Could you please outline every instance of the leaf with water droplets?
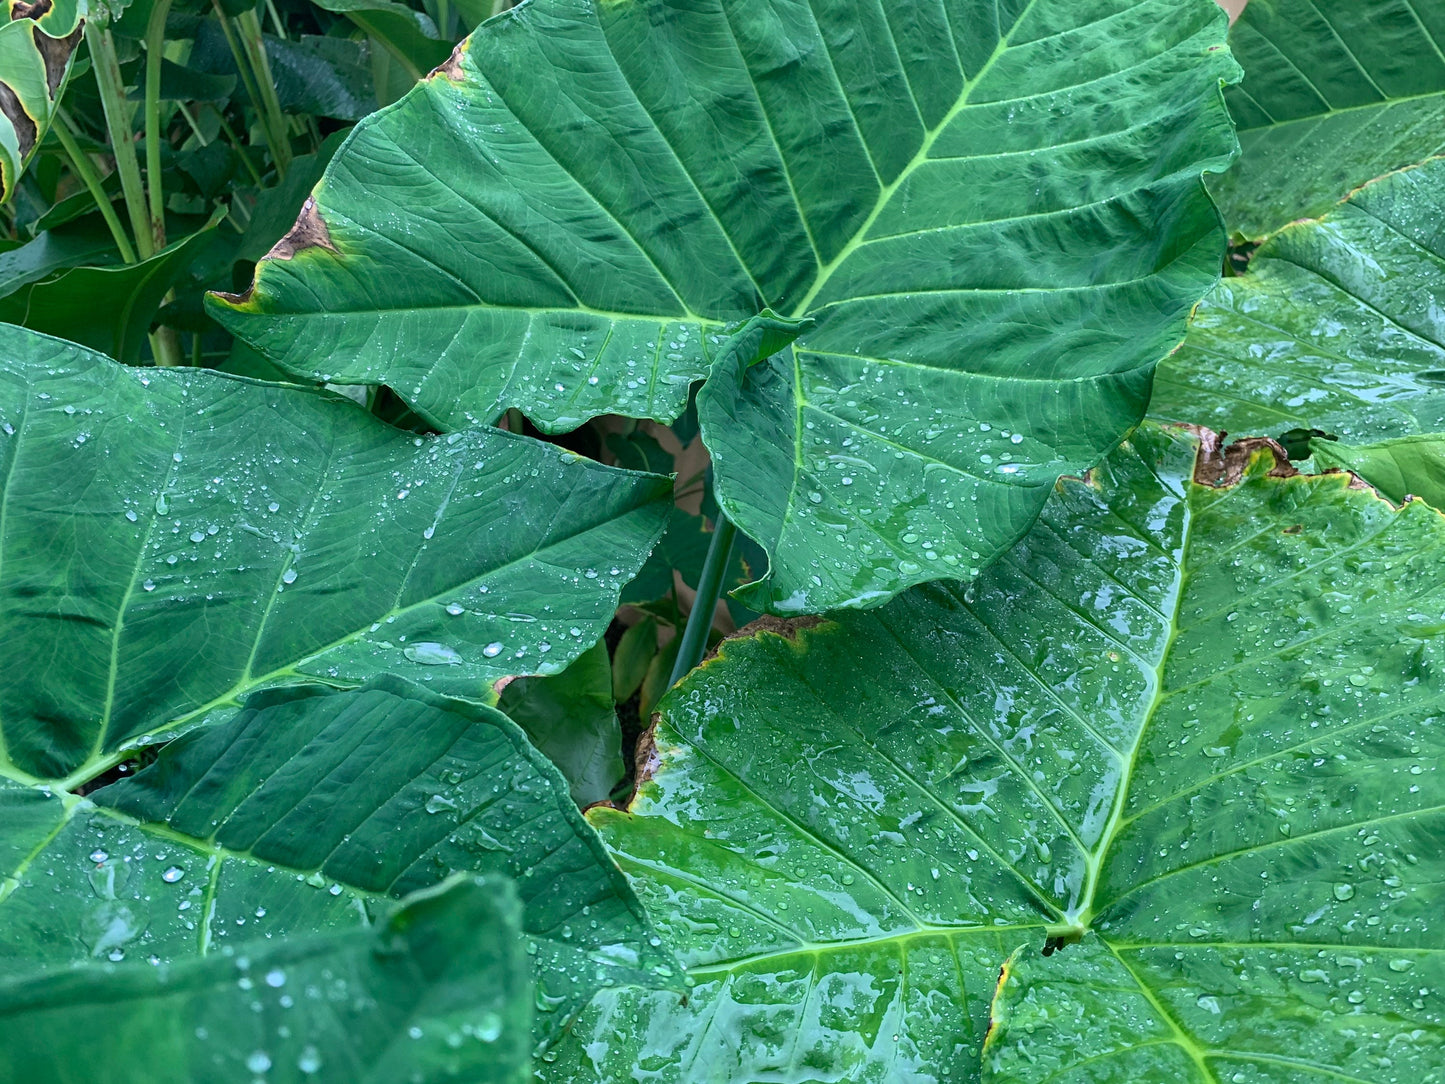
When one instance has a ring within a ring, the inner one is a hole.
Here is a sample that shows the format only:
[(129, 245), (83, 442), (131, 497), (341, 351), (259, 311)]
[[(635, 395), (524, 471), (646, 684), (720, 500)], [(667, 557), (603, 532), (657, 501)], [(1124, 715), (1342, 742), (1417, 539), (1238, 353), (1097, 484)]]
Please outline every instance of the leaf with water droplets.
[[(1255, 252), (1244, 275), (1224, 279), (1195, 312), (1184, 346), (1159, 366), (1149, 412), (1158, 419), (1208, 426), (1235, 436), (1275, 436), (1299, 459), (1315, 451), (1325, 466), (1348, 466), (1387, 490), (1411, 492), (1414, 480), (1445, 472), (1436, 453), (1445, 430), (1445, 312), (1438, 301), (1445, 278), (1445, 160), (1436, 160), (1365, 185), (1321, 219), (1294, 223), (1279, 231)], [(1421, 443), (1400, 449), (1418, 468), (1359, 453), (1352, 447), (1408, 437)]]
[[(439, 428), (491, 421), (513, 406), (548, 431), (566, 431), (601, 413), (668, 420), (682, 412), (690, 385), (710, 373), (710, 407), (699, 412), (723, 507), (771, 556), (771, 574), (744, 601), (785, 614), (876, 604), (919, 581), (972, 575), (1026, 530), (1058, 476), (1087, 469), (1141, 420), (1154, 364), (1179, 342), (1189, 310), (1217, 279), (1224, 239), (1200, 172), (1225, 168), (1236, 148), (1219, 84), (1235, 77), (1220, 9), (1206, 0), (896, 5), (822, 3), (533, 0), (482, 24), (450, 61), (391, 108), (360, 122), (315, 189), (288, 246), (262, 262), (244, 295), (212, 295), (211, 314), (289, 371), (339, 383), (384, 383)], [(727, 356), (728, 328), (770, 310), (801, 324), (795, 349), (758, 364)], [(410, 197), (377, 199), (377, 176)]]
[[(559, 672), (606, 629), (622, 586), (635, 574), (664, 527), (671, 505), (670, 480), (601, 466), (534, 440), (491, 429), (427, 438), (390, 428), (347, 399), (191, 369), (127, 369), (83, 348), (0, 325), (0, 413), (14, 433), (0, 440), (5, 509), (0, 543), (0, 631), (13, 664), (0, 677), (0, 771), (15, 779), (88, 779), (113, 764), (126, 742), (196, 720), (260, 687), (310, 678), (352, 686), (388, 670), (480, 699), (500, 676)], [(608, 574), (587, 577), (602, 559)]]
[(459, 872), (502, 875), (516, 882), (532, 967), (554, 996), (550, 1012), (537, 1017), (537, 1041), (554, 1039), (600, 985), (668, 985), (654, 969), (674, 967), (624, 880), (571, 800), (565, 780), (507, 717), (493, 708), (445, 698), (390, 676), (354, 690), (336, 691), (315, 686), (258, 692), (229, 721), (177, 738), (146, 769), (78, 799), (0, 781), (0, 959), (10, 971), (63, 968), (84, 960), (178, 962), (263, 938), (279, 940), (354, 927), (394, 899)]
[(249, 1084), (253, 1081), (346, 1081), (358, 1084), (437, 1084), (462, 1079), (479, 1084), (519, 1084), (529, 1077), (533, 984), (521, 945), (521, 906), (509, 880), (461, 877), (381, 908), (377, 924), (277, 941), (252, 939), (235, 953), (146, 966), (94, 965), (31, 976), (8, 972), (0, 987), (0, 1031), (8, 1080), (37, 1082), (84, 1081), (100, 1084)]
[(1254, 239), (1299, 219), (1320, 215), (1354, 188), (1391, 171), (1445, 151), (1445, 62), (1440, 43), (1445, 40), (1445, 13), (1433, 0), (1270, 0), (1236, 5), (1244, 10), (1229, 33), (1229, 46), (1244, 70), (1244, 81), (1224, 92), (1239, 132), (1241, 156), (1229, 172), (1210, 178), (1210, 186), (1232, 231)]
[(1195, 483), (1196, 444), (1178, 433), (1147, 425), (1088, 476), (1061, 484), (1028, 536), (972, 585), (930, 584), (863, 615), (730, 641), (661, 704), (648, 780), (628, 810), (589, 813), (697, 983), (686, 1004), (640, 992), (603, 993), (578, 1022), (548, 1082), (623, 1080), (638, 1063), (658, 1082), (941, 1080), (1026, 1084), (1047, 1080), (1198, 1084), (1322, 1077), (1399, 1084), (1428, 1080), (1445, 1062), (1445, 930), (1439, 838), (1444, 832), (1445, 517), (1418, 501), (1399, 510), (1341, 476), (1285, 476), (1262, 448), (1231, 486)]

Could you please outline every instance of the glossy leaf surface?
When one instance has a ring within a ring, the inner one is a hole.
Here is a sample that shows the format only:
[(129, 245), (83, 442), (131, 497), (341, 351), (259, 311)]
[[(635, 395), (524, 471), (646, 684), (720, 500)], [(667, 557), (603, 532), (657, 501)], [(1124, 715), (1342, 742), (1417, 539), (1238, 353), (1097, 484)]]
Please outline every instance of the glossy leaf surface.
[(1184, 347), (1159, 366), (1150, 412), (1153, 416), (1245, 435), (1276, 436), (1293, 429), (1318, 430), (1351, 444), (1445, 430), (1445, 313), (1438, 301), (1445, 282), (1445, 159), (1391, 175), (1363, 188), (1320, 220), (1287, 226), (1257, 250), (1243, 276), (1224, 279), (1196, 311)]
[(1383, 495), (1398, 503), (1413, 495), (1422, 498), (1438, 509), (1445, 509), (1445, 434), (1426, 434), (1363, 445), (1351, 445), (1335, 441), (1316, 439), (1311, 441), (1310, 448), (1316, 465), (1321, 468), (1351, 471), (1366, 480)]
[(316, 686), (261, 692), (228, 722), (183, 736), (162, 749), (155, 765), (83, 798), (5, 784), (0, 842), (5, 887), (0, 898), (0, 957), (11, 974), (92, 960), (177, 962), (231, 951), (230, 945), (354, 928), (391, 899), (433, 885), (455, 872), (499, 874), (516, 881), (527, 953), (539, 982), (537, 1036), (545, 1042), (577, 1012), (600, 984), (660, 983), (674, 975), (668, 954), (657, 946), (636, 899), (569, 797), (566, 782), (510, 721), (495, 709), (443, 698), (392, 677), (358, 689), (332, 693)]
[(1320, 215), (1352, 189), (1393, 169), (1416, 163), (1445, 149), (1445, 8), (1433, 0), (1258, 0), (1247, 5), (1229, 35), (1230, 48), (1246, 72), (1243, 82), (1225, 92), (1239, 131), (1241, 155), (1233, 170), (1209, 181), (1231, 230), (1250, 238), (1267, 234), (1296, 219)]
[[(549, 1080), (1098, 1082), (1346, 1079), (1405, 1084), (1437, 1074), (1445, 1048), (1437, 990), (1445, 979), (1440, 856), (1431, 842), (1445, 828), (1441, 664), (1445, 659), (1445, 519), (1418, 501), (1400, 511), (1340, 476), (1274, 478), (1260, 459), (1229, 489), (1193, 483), (1194, 444), (1148, 427), (1084, 481), (1065, 480), (1028, 537), (970, 587), (938, 583), (820, 627), (733, 641), (664, 702), (654, 773), (630, 811), (591, 814), (698, 983), (685, 1006), (661, 995), (605, 994), (582, 1018)], [(989, 1036), (983, 1045), (999, 971), (1016, 949)], [(1046, 931), (1077, 942), (1041, 955)]]
[(236, 700), (252, 688), (310, 677), (350, 686), (387, 671), (478, 697), (487, 682), (509, 674), (559, 671), (607, 626), (621, 585), (637, 571), (664, 526), (671, 502), (669, 480), (602, 467), (535, 441), (488, 429), (426, 439), (389, 428), (347, 400), (193, 370), (126, 369), (88, 351), (14, 328), (0, 328), (0, 468), (5, 492), (0, 531), (0, 631), (13, 658), (26, 660), (0, 677), (0, 724), (6, 772), (15, 778), (95, 775), (125, 743)]
[(601, 412), (666, 419), (682, 411), (689, 385), (715, 366), (726, 326), (764, 311), (810, 320), (791, 355), (722, 377), (705, 440), (716, 455), (723, 429), (754, 455), (719, 459), (719, 499), (774, 558), (771, 579), (747, 603), (784, 612), (870, 604), (938, 574), (965, 576), (1021, 535), (1059, 474), (1089, 467), (1140, 419), (1153, 364), (1177, 342), (1187, 310), (1216, 279), (1221, 239), (1199, 172), (1226, 166), (1235, 144), (1217, 86), (1236, 72), (1223, 45), (1225, 16), (1207, 0), (968, 2), (946, 7), (816, 3), (536, 0), (485, 24), (449, 63), (394, 107), (362, 123), (321, 180), (288, 243), (259, 267), (251, 292), (213, 305), (215, 316), (289, 370), (347, 383), (385, 383), (440, 427), (491, 421), (511, 405), (548, 430), (568, 429)]
[(532, 994), (515, 895), (504, 879), (466, 880), (412, 896), (373, 929), (245, 945), (241, 952), (158, 966), (94, 966), (0, 983), (0, 1030), (9, 1078), (60, 1084), (250, 1084), (255, 1080), (435, 1084), (460, 1078), (482, 1084), (514, 1084), (527, 1078)]

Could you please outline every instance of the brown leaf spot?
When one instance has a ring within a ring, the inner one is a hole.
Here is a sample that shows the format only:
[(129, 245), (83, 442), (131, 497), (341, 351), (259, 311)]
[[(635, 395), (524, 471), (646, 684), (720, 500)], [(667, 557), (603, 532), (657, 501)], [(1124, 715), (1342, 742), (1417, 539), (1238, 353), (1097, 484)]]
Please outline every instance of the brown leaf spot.
[(463, 40), (454, 49), (448, 59), (428, 74), (427, 79), (442, 76), (454, 82), (461, 82), (465, 78), (461, 66), (461, 60), (467, 44), (467, 40)]
[(1274, 458), (1274, 465), (1268, 473), (1270, 477), (1283, 478), (1294, 476), (1298, 473), (1291, 464), (1284, 448), (1272, 438), (1264, 437), (1243, 438), (1225, 446), (1224, 441), (1227, 433), (1218, 433), (1203, 427), (1188, 425), (1183, 427), (1200, 441), (1193, 477), (1194, 483), (1215, 488), (1225, 488), (1239, 483), (1254, 453), (1267, 450)]
[(11, 9), (11, 20), (30, 19), (39, 20), (53, 9), (53, 0), (36, 0), (32, 3), (25, 0), (12, 0)]
[(0, 111), (11, 123), (16, 133), (21, 159), (25, 157), (35, 145), (38, 135), (37, 125), (25, 110), (18, 97), (8, 84), (0, 82)]
[(33, 29), (33, 36), (36, 47), (44, 62), (49, 97), (54, 100), (65, 74), (69, 58), (79, 43), (83, 34), (83, 21), (72, 33), (63, 38), (56, 38), (47, 34), (38, 26)]
[(302, 250), (309, 248), (323, 248), (333, 252), (339, 251), (330, 239), (328, 228), (317, 210), (314, 197), (308, 197), (291, 229), (270, 249), (263, 259), (289, 260)]

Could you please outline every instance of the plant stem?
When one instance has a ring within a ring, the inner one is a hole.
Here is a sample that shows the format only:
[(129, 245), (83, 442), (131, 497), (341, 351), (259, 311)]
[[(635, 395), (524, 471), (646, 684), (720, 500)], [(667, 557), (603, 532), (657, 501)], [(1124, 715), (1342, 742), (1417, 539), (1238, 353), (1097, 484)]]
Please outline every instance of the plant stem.
[(398, 62), (414, 83), (420, 81), (423, 75), (410, 58), (393, 43), (380, 33), (375, 24), (360, 12), (349, 11), (345, 14), (351, 22), (364, 32), (368, 34), (373, 41), (378, 44), (394, 59)]
[(693, 605), (683, 632), (676, 661), (668, 685), (674, 685), (700, 662), (707, 648), (708, 639), (726, 571), (729, 565), (737, 528), (720, 509), (714, 528), (714, 533), (708, 549)]
[(136, 252), (125, 232), (110, 200), (104, 191), (101, 181), (92, 164), (81, 148), (70, 130), (70, 121), (68, 117), (60, 113), (57, 117), (59, 123), (53, 125), (53, 130), (69, 158), (73, 170), (96, 201), (101, 214), (111, 232), (124, 263), (131, 264), (137, 262)]
[(146, 36), (145, 113), (146, 179), (152, 242), (156, 252), (165, 247), (164, 184), (161, 162), (160, 86), (162, 51), (164, 46), (166, 19), (173, 0), (156, 0), (148, 22)]
[[(266, 87), (270, 99), (265, 99), (258, 83), (260, 73), (253, 70), (251, 43), (238, 41), (236, 29), (217, 0), (213, 0), (213, 7), (236, 64), (246, 92), (257, 112), (262, 134), (276, 166), (278, 177), (283, 177), (290, 159), (289, 146), (285, 141), (284, 127), (276, 125), (269, 111), (269, 103), (275, 100), (274, 88), (269, 84), (270, 74), (268, 63), (263, 74), (268, 81)], [(264, 43), (257, 41), (262, 55), (264, 60)], [(259, 40), (259, 24), (252, 13), (257, 32)]]
[(290, 124), (279, 103), (265, 47), (262, 25), (254, 9), (249, 9), (235, 19), (262, 99), (258, 104), (276, 136), (276, 144), (271, 150), (277, 162), (278, 174), (283, 177), (291, 159), (289, 132)]
[(90, 48), (92, 64), (100, 96), (108, 134), (137, 250), (142, 260), (154, 254), (154, 249), (132, 129), (130, 104), (126, 101), (122, 75), (110, 31), (98, 27), (94, 21), (86, 23), (84, 34)]

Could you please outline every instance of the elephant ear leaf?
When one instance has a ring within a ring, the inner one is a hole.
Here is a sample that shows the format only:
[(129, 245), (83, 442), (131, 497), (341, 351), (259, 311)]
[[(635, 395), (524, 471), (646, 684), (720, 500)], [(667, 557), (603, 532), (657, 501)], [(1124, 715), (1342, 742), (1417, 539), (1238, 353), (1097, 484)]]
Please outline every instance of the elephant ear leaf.
[(64, 679), (49, 662), (9, 668), (0, 679), (0, 770), (23, 782), (56, 781), (68, 788), (94, 778), (142, 745), (229, 708), (257, 689), (309, 680), (354, 687), (386, 672), (411, 677), (438, 689), (486, 700), (491, 682), (518, 674), (559, 672), (603, 634), (624, 584), (635, 575), (666, 523), (672, 504), (669, 479), (602, 466), (541, 442), (487, 428), (424, 438), (389, 427), (347, 399), (198, 370), (127, 368), (89, 350), (0, 324), (0, 474), (5, 480), (0, 532), (0, 631), (15, 658), (65, 661)]
[(812, 3), (534, 0), (482, 25), (451, 59), (395, 106), (362, 122), (327, 170), (292, 232), (260, 265), (246, 294), (212, 297), (215, 317), (289, 371), (340, 383), (385, 383), (441, 429), (491, 421), (510, 406), (555, 432), (602, 413), (670, 420), (728, 345), (732, 327), (765, 311), (808, 324), (792, 344), (714, 390), (705, 441), (757, 449), (754, 458), (722, 451), (715, 477), (720, 502), (770, 553), (772, 574), (746, 601), (780, 613), (873, 605), (919, 581), (972, 575), (1023, 534), (1059, 475), (1086, 470), (1141, 420), (1154, 364), (1178, 343), (1188, 311), (1217, 279), (1223, 239), (1200, 172), (1226, 167), (1236, 146), (1219, 87), (1238, 73), (1224, 45), (1226, 17), (1210, 0), (1085, 4), (1067, 0), (933, 6)]
[(345, 1079), (363, 1084), (436, 1084), (461, 1078), (481, 1084), (519, 1084), (528, 1077), (532, 989), (519, 926), (520, 906), (506, 879), (461, 879), (412, 895), (373, 927), (249, 945), (241, 952), (152, 967), (95, 965), (0, 983), (0, 1030), (13, 1080), (88, 1081), (98, 1084), (189, 1084), (194, 1081)]
[[(1445, 980), (1439, 835), (1444, 829), (1445, 517), (1418, 500), (1399, 509), (1341, 474), (1297, 476), (1261, 441), (1244, 457), (1147, 425), (1085, 478), (1065, 480), (1020, 545), (969, 586), (942, 582), (914, 589), (881, 608), (732, 640), (661, 703), (648, 777), (628, 810), (589, 813), (697, 982), (686, 1005), (637, 990), (602, 994), (564, 1043), (549, 1083), (621, 1080), (639, 1063), (659, 1082), (749, 1082), (761, 1079), (1163, 1082), (1431, 1079), (1445, 1050), (1438, 992)], [(716, 1021), (731, 1027), (727, 1058), (717, 1056)]]
[(1436, 159), (1367, 184), (1321, 218), (1294, 223), (1274, 234), (1254, 254), (1244, 275), (1224, 279), (1195, 312), (1184, 346), (1159, 366), (1150, 412), (1159, 419), (1204, 425), (1238, 435), (1275, 436), (1297, 459), (1313, 455), (1317, 466), (1352, 470), (1394, 501), (1413, 493), (1445, 508), (1445, 316), (1438, 301), (1445, 270), (1445, 159)]
[(68, 78), (73, 54), (80, 41), (87, 12), (86, 0), (7, 0), (9, 21), (0, 27), (0, 203), (10, 200), (21, 174), (50, 127)]
[(1231, 30), (1228, 43), (1246, 73), (1242, 82), (1225, 93), (1240, 134), (1241, 157), (1232, 170), (1209, 181), (1232, 232), (1256, 239), (1300, 218), (1319, 215), (1356, 187), (1389, 171), (1421, 161), (1445, 149), (1445, 10), (1437, 3), (1402, 0), (1272, 0), (1248, 4)]

